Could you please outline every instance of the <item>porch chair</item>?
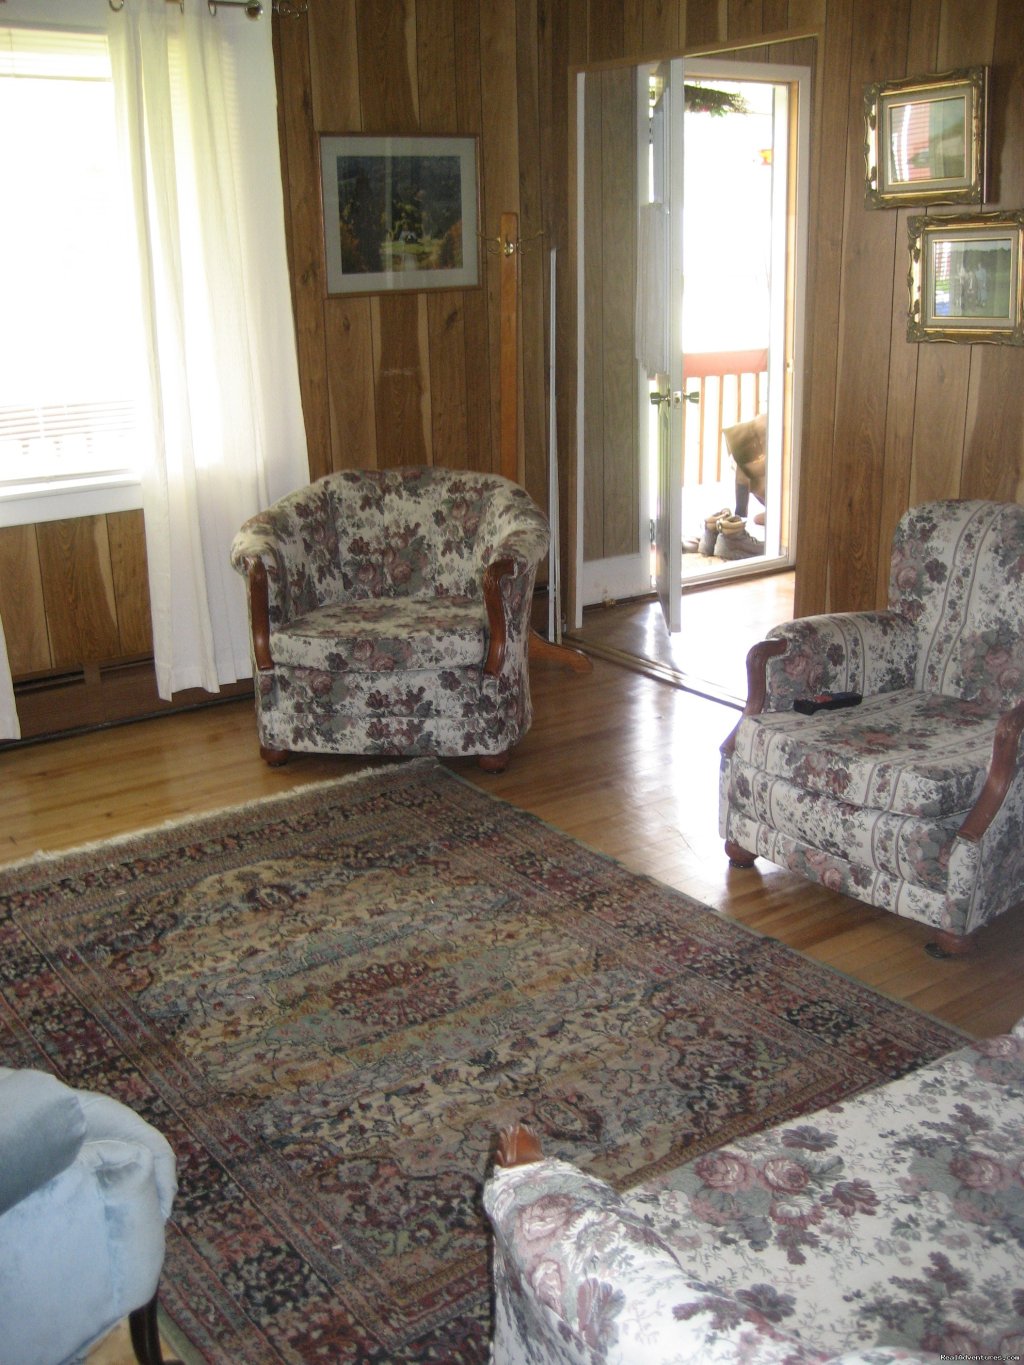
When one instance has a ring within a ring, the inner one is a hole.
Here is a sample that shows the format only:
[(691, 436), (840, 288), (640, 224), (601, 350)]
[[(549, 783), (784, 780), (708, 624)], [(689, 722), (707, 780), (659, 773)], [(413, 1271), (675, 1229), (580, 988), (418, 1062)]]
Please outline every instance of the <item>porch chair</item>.
[(110, 1097), (70, 1088), (46, 1072), (0, 1068), (0, 1358), (4, 1365), (51, 1365), (80, 1358), (119, 1321), (128, 1316), (135, 1357), (144, 1365), (160, 1365), (162, 1360), (157, 1323), (157, 1289), (165, 1251), (165, 1226), (176, 1191), (175, 1157), (165, 1138), (135, 1113)]
[(284, 762), (291, 751), (394, 755), (475, 755), (484, 769), (501, 770), (532, 721), (527, 651), (534, 580), (550, 542), (547, 521), (522, 487), (498, 475), (418, 467), (335, 473), (289, 495), (242, 526), (231, 549), (231, 564), (247, 578), (258, 736), (263, 757), (272, 765)]
[[(966, 952), (977, 929), (1024, 900), (1024, 764), (1019, 745), (1024, 724), (1024, 506), (954, 499), (915, 506), (900, 519), (892, 544), (887, 611), (817, 615), (778, 626), (748, 654), (748, 698), (741, 719), (722, 747), (719, 826), (733, 865), (751, 867), (757, 855), (876, 907), (925, 923), (938, 931), (928, 949), (938, 956)], [(861, 704), (804, 715), (793, 708), (796, 700), (839, 691), (861, 694)]]

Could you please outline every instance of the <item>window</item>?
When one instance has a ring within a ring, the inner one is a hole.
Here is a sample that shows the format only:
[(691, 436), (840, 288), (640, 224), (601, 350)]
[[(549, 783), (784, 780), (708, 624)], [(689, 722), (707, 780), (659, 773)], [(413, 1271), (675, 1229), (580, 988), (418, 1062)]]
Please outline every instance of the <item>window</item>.
[[(0, 26), (0, 179), (6, 208), (0, 221), (0, 502), (7, 523), (137, 504), (139, 371), (141, 356), (138, 298), (125, 249), (133, 214), (121, 172), (110, 59), (104, 34)], [(107, 490), (101, 505), (50, 503), (51, 494)]]

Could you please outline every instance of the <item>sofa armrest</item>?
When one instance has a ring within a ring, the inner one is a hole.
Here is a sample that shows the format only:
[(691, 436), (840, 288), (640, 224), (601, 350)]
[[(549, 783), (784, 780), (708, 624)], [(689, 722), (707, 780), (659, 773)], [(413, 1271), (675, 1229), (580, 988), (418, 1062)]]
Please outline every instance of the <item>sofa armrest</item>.
[(837, 613), (802, 618), (774, 627), (767, 639), (784, 642), (786, 650), (765, 660), (765, 698), (762, 710), (773, 711), (790, 709), (795, 699), (824, 691), (854, 691), (868, 697), (913, 686), (918, 648), (918, 634), (912, 623), (894, 611)]
[(562, 1160), (544, 1159), (494, 1171), (485, 1188), (483, 1201), (494, 1230), (496, 1323), (492, 1361), (497, 1365), (528, 1358), (527, 1347), (550, 1362), (600, 1362), (604, 1365), (672, 1365), (681, 1360), (744, 1360), (761, 1365), (785, 1361), (797, 1365), (823, 1361), (823, 1353), (803, 1348), (794, 1338), (774, 1328), (762, 1316), (687, 1276), (671, 1248), (643, 1219), (628, 1209), (609, 1185)]
[(489, 500), (475, 537), (474, 551), (482, 567), (506, 557), (514, 562), (516, 576), (536, 569), (548, 551), (551, 537), (547, 519), (524, 489), (508, 481), (497, 487)]
[(75, 1160), (82, 1146), (86, 1131), (86, 1120), (77, 1094), (51, 1075), (39, 1071), (0, 1069), (0, 1215), (51, 1180)]

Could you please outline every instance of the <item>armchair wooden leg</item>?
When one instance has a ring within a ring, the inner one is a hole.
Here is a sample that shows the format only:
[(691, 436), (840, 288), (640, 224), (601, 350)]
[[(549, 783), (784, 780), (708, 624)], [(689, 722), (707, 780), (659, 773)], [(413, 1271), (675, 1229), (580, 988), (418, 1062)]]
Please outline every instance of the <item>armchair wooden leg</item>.
[(938, 930), (935, 934), (934, 940), (926, 943), (925, 950), (928, 954), (938, 959), (945, 959), (970, 955), (973, 950), (974, 944), (973, 935), (969, 936), (957, 935), (949, 931)]
[(724, 845), (726, 854), (731, 865), (738, 868), (750, 868), (754, 866), (757, 856), (731, 840), (727, 840)]
[(146, 1305), (133, 1311), (129, 1316), (129, 1326), (133, 1349), (139, 1365), (181, 1365), (176, 1361), (165, 1361), (162, 1355), (158, 1325), (158, 1296), (154, 1295)]
[(485, 772), (498, 773), (503, 772), (508, 766), (511, 756), (511, 749), (502, 753), (491, 755), (478, 755), (478, 764)]
[(275, 749), (260, 745), (260, 757), (271, 767), (277, 767), (282, 766), (288, 761), (289, 755), (289, 751), (285, 750)]

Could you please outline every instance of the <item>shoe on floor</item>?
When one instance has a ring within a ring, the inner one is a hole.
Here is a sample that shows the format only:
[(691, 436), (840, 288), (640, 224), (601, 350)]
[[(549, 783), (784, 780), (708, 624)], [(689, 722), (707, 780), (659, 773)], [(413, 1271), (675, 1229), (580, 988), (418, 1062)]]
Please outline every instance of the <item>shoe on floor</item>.
[(719, 531), (719, 526), (722, 519), (731, 515), (729, 508), (723, 508), (711, 516), (706, 518), (704, 524), (704, 530), (698, 546), (699, 552), (709, 558), (714, 555), (716, 542)]
[(724, 560), (742, 559), (764, 554), (764, 543), (753, 536), (743, 526), (739, 529), (723, 530), (719, 532), (715, 546), (715, 556)]

